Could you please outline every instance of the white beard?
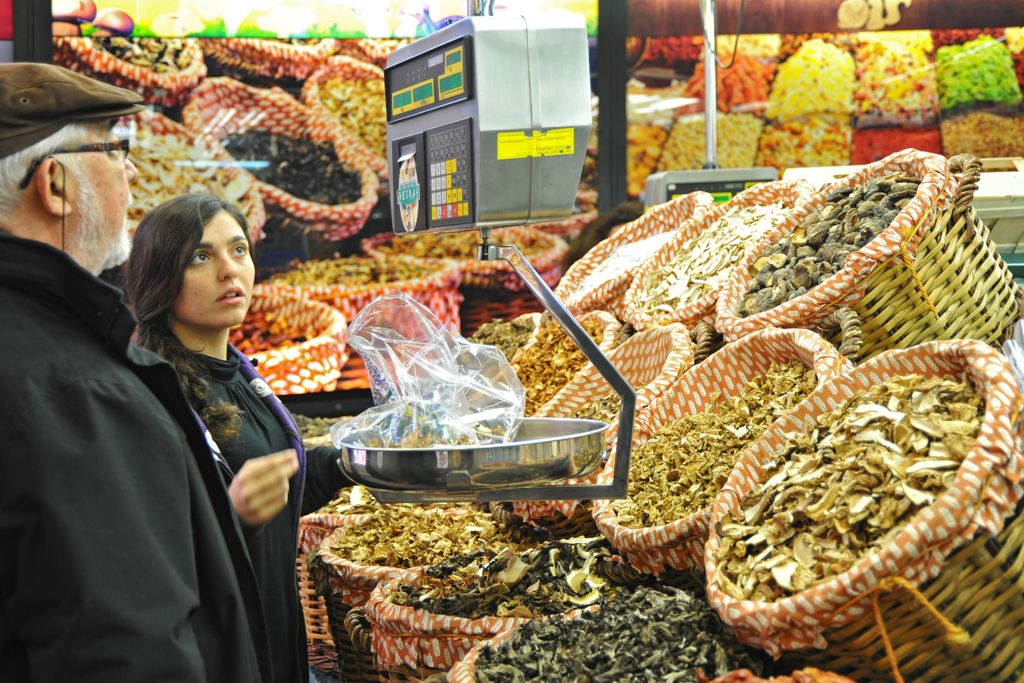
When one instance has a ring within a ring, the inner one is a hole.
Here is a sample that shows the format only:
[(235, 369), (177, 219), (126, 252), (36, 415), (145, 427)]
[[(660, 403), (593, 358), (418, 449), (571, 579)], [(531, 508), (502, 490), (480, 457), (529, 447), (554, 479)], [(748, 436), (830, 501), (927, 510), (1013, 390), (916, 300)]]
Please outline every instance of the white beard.
[(97, 207), (101, 206), (96, 188), (76, 169), (72, 171), (78, 185), (79, 226), (70, 238), (67, 249), (80, 265), (94, 275), (99, 275), (102, 271), (123, 264), (128, 258), (132, 247), (127, 227), (123, 224), (112, 244), (107, 236), (107, 227)]

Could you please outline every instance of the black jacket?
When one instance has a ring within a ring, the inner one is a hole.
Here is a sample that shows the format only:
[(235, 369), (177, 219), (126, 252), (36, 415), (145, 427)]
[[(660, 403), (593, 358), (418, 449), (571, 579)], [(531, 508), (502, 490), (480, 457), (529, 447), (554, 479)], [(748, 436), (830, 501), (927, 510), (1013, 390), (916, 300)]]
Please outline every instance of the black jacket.
[(0, 383), (5, 405), (0, 422), (0, 682), (28, 681), (197, 681), (252, 683), (267, 679), (266, 634), (259, 594), (245, 546), (222, 479), (170, 366), (153, 354), (128, 344), (135, 323), (116, 289), (91, 276), (58, 249), (0, 233)]

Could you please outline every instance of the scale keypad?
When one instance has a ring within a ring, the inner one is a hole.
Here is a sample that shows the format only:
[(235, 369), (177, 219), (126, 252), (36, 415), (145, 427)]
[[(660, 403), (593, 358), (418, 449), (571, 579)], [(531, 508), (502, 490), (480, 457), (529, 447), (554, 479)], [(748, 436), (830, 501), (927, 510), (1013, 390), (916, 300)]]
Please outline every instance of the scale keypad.
[(428, 194), (429, 200), (428, 221), (429, 227), (437, 227), (471, 223), (473, 219), (471, 135), (472, 120), (469, 119), (428, 131), (426, 135), (429, 178)]

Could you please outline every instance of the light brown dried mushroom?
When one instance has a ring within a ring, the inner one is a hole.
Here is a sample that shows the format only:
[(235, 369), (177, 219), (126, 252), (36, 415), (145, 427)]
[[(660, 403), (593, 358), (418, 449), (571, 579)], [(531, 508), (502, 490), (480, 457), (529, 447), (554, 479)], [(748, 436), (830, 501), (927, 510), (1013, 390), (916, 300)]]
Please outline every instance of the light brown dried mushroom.
[(708, 411), (669, 422), (631, 455), (629, 497), (612, 503), (619, 523), (628, 527), (645, 527), (661, 525), (697, 512), (709, 506), (728, 477), (739, 454), (779, 417), (800, 402), (815, 386), (815, 373), (799, 363), (772, 364), (767, 373), (748, 382), (741, 393), (731, 399), (719, 400)]
[(898, 376), (859, 395), (818, 418), (816, 428), (810, 434), (791, 434), (768, 468), (764, 481), (743, 499), (738, 508), (716, 528), (721, 540), (718, 551), (720, 587), (733, 598), (772, 601), (808, 588), (847, 570), (866, 554), (883, 546), (918, 510), (934, 502), (952, 482), (961, 463), (975, 441), (984, 411), (984, 400), (964, 379)]

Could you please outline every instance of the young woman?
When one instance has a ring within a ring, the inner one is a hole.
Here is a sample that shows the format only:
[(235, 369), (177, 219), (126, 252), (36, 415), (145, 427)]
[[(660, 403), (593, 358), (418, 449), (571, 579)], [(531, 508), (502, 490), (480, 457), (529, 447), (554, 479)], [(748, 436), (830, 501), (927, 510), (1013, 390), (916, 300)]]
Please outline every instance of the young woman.
[(228, 343), (229, 330), (243, 321), (250, 304), (255, 272), (246, 219), (235, 207), (210, 195), (180, 195), (153, 210), (139, 223), (125, 274), (125, 289), (129, 304), (138, 318), (136, 341), (174, 364), (187, 397), (213, 438), (246, 539), (261, 591), (270, 639), (275, 683), (307, 682), (305, 637), (297, 594), (295, 563), (298, 517), (326, 504), (340, 488), (350, 484), (337, 465), (337, 450), (321, 447), (304, 453), (296, 424), (247, 359)]

